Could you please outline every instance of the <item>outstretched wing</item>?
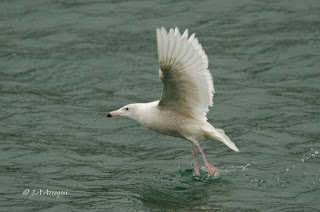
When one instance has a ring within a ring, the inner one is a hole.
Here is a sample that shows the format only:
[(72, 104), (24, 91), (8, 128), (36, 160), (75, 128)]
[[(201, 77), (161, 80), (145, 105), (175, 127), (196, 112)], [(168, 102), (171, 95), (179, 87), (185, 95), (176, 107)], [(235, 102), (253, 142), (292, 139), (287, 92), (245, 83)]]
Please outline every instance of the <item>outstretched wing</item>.
[(168, 107), (180, 110), (183, 110), (202, 120), (207, 120), (206, 115), (209, 110), (208, 107), (213, 105), (212, 99), (214, 91), (212, 77), (208, 69), (208, 58), (194, 34), (192, 34), (188, 39), (188, 29), (181, 35), (178, 28), (173, 29), (171, 28), (167, 34), (166, 28), (156, 29), (157, 40), (158, 56), (159, 63), (160, 63), (159, 76), (163, 83), (163, 89), (159, 105), (159, 107)]

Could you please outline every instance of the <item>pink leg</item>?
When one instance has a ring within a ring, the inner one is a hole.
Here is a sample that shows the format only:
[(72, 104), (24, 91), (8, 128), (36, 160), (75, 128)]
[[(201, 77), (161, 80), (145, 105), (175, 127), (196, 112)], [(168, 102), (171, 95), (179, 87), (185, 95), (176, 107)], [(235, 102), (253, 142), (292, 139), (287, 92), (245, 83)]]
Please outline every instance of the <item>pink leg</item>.
[(193, 156), (194, 162), (194, 175), (196, 176), (200, 176), (199, 167), (197, 165), (196, 150), (194, 148), (193, 144), (191, 144)]
[(214, 176), (212, 175), (217, 176), (218, 174), (218, 169), (213, 166), (207, 161), (205, 156), (203, 150), (199, 144), (198, 147), (198, 148), (201, 154), (206, 167), (208, 170), (211, 176)]

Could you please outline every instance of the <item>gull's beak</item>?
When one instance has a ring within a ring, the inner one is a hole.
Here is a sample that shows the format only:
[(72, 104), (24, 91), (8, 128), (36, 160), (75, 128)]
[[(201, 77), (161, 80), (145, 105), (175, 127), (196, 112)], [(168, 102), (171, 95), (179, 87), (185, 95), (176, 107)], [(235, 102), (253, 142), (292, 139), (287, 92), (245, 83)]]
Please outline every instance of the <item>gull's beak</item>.
[(113, 111), (111, 112), (106, 116), (109, 117), (118, 116), (121, 114), (117, 111)]

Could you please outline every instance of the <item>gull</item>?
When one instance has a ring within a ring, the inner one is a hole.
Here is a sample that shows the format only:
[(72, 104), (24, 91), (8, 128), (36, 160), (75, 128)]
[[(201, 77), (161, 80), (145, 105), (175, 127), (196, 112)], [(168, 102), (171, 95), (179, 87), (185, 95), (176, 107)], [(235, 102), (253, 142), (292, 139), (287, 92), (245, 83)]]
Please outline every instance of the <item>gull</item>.
[(225, 133), (223, 129), (214, 128), (207, 120), (208, 107), (213, 105), (212, 97), (213, 99), (214, 90), (212, 76), (208, 68), (208, 58), (194, 33), (188, 38), (188, 29), (181, 35), (177, 27), (175, 29), (171, 28), (168, 33), (163, 26), (162, 28), (156, 28), (158, 59), (160, 65), (159, 76), (163, 84), (163, 88), (160, 100), (147, 103), (136, 103), (126, 105), (115, 111), (110, 112), (106, 117), (123, 116), (135, 120), (143, 126), (159, 133), (175, 137), (182, 138), (190, 142), (193, 156), (194, 168), (194, 175), (200, 175), (199, 168), (197, 164), (197, 154), (194, 145), (198, 148), (208, 172), (213, 176), (218, 176), (218, 169), (210, 164), (206, 158), (200, 142), (209, 140), (220, 141), (234, 151), (239, 152), (236, 146)]

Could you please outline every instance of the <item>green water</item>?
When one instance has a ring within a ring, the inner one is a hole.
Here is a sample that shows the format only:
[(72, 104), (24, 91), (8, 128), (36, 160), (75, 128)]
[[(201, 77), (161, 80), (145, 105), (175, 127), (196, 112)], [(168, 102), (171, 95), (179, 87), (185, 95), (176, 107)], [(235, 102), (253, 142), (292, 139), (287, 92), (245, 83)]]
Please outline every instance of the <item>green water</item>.
[[(320, 157), (319, 131), (320, 87), (320, 6), (319, 0), (265, 1), (261, 0), (175, 1), (102, 1), (43, 0), (17, 1), (1, 0), (0, 5), (0, 73), (0, 211), (231, 211), (320, 211), (320, 181), (319, 161)], [(192, 157), (190, 145), (186, 141), (151, 132), (133, 121), (118, 117), (106, 119), (106, 113), (129, 103), (154, 101), (160, 97), (162, 85), (158, 77), (158, 68), (155, 29), (160, 26), (186, 28), (191, 32), (195, 32), (207, 53), (216, 91), (214, 106), (208, 114), (209, 121), (214, 127), (223, 128), (242, 152), (236, 153), (217, 141), (202, 144), (208, 160), (222, 171), (219, 178), (206, 177), (205, 173), (198, 179), (192, 176)], [(47, 193), (51, 191), (64, 192), (60, 195)]]

